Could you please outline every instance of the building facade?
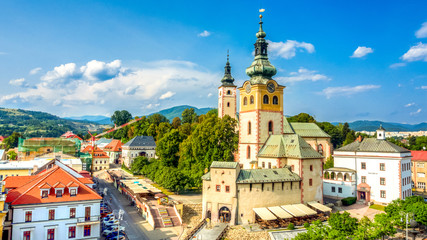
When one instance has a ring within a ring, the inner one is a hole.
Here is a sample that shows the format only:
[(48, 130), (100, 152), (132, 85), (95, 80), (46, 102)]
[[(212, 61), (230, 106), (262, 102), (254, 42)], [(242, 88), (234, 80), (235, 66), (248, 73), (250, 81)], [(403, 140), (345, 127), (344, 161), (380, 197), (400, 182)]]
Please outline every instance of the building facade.
[(81, 176), (76, 172), (70, 171), (68, 167), (63, 168), (54, 164), (51, 168), (36, 175), (30, 177), (9, 177), (5, 179), (5, 186), (8, 192), (6, 200), (9, 210), (7, 220), (6, 239), (47, 239), (51, 240), (58, 239), (99, 239), (100, 235), (100, 203), (102, 199), (94, 190), (85, 184), (90, 181)]
[(120, 140), (114, 139), (109, 143), (109, 144), (104, 147), (104, 150), (110, 158), (110, 164), (115, 164), (119, 163), (119, 159), (121, 158), (122, 152), (122, 144)]
[(227, 62), (225, 67), (225, 71), (223, 79), (221, 81), (221, 85), (218, 89), (218, 116), (221, 118), (227, 115), (235, 119), (237, 118), (236, 114), (237, 110), (236, 93), (237, 95), (236, 87), (234, 84), (234, 79), (231, 74), (231, 68), (228, 55), (227, 56)]
[(423, 198), (427, 198), (426, 186), (427, 180), (426, 173), (427, 175), (427, 151), (411, 151), (412, 159), (412, 165), (411, 169), (412, 175), (412, 184), (413, 190), (415, 195), (419, 195), (425, 197)]
[(377, 130), (377, 138), (367, 138), (363, 139), (360, 137), (354, 142), (338, 149), (334, 151), (334, 164), (335, 168), (344, 168), (356, 171), (356, 180), (357, 186), (355, 195), (357, 199), (366, 202), (372, 202), (382, 204), (386, 204), (396, 199), (403, 199), (412, 195), (411, 182), (411, 152), (390, 142), (385, 139), (385, 129), (381, 127)]
[(134, 158), (141, 156), (147, 157), (148, 159), (152, 158), (156, 158), (156, 154), (155, 147), (156, 149), (156, 144), (153, 137), (151, 136), (136, 136), (128, 142), (126, 144), (122, 145), (122, 155), (124, 163), (127, 167), (130, 167), (133, 162)]

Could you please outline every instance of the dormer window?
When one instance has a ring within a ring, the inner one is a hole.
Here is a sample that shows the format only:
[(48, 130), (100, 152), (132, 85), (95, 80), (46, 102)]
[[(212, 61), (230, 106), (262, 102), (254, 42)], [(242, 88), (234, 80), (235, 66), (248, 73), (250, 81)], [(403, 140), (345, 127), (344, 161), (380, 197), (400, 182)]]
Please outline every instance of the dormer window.
[(49, 190), (42, 190), (42, 198), (48, 198), (49, 192)]
[(63, 193), (63, 190), (61, 189), (56, 189), (56, 197), (62, 197)]

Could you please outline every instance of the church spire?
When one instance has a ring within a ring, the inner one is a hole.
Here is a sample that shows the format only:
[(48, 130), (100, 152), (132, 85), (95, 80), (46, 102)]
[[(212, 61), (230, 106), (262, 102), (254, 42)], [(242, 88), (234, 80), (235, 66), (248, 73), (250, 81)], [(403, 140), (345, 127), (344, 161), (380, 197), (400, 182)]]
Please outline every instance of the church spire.
[(259, 30), (256, 34), (257, 39), (255, 45), (254, 43), (255, 49), (255, 57), (253, 62), (250, 67), (246, 68), (246, 74), (251, 78), (250, 80), (251, 84), (258, 84), (260, 83), (265, 84), (269, 79), (270, 81), (277, 71), (275, 67), (269, 62), (268, 57), (268, 51), (267, 53), (268, 44), (265, 39), (266, 35), (263, 29), (262, 15), (260, 15)]
[(234, 86), (234, 79), (231, 75), (231, 67), (229, 61), (229, 52), (227, 49), (227, 60), (225, 68), (224, 66), (225, 71), (224, 76), (221, 81), (223, 87), (224, 86)]

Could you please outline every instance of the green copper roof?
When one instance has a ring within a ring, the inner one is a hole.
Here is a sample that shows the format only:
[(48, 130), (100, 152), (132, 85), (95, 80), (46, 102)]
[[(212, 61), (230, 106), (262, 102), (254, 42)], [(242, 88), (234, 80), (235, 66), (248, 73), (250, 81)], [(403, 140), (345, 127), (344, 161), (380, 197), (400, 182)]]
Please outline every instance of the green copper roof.
[(226, 63), (224, 76), (221, 81), (223, 87), (224, 86), (235, 86), (234, 83), (234, 79), (231, 75), (231, 67), (229, 61), (229, 56), (227, 53), (227, 61)]
[(253, 62), (250, 67), (246, 68), (246, 73), (251, 79), (249, 80), (251, 84), (266, 84), (277, 72), (276, 68), (269, 62), (268, 58), (267, 47), (268, 49), (268, 44), (264, 38), (266, 37), (266, 33), (263, 31), (262, 24), (263, 24), (262, 20), (262, 16), (260, 16), (260, 25), (259, 30), (256, 35), (257, 39), (255, 45), (254, 43), (255, 49), (255, 57)]
[(287, 119), (286, 116), (283, 116), (283, 134), (293, 134), (295, 133)]
[(237, 183), (260, 183), (273, 182), (296, 181), (300, 181), (301, 179), (297, 174), (292, 172), (287, 168), (278, 168), (276, 169), (245, 169), (241, 170), (237, 179)]
[(228, 168), (232, 169), (237, 168), (238, 164), (238, 162), (233, 162), (217, 161), (213, 161), (210, 167), (213, 168)]
[(300, 136), (296, 134), (289, 134), (287, 135), (270, 135), (266, 142), (259, 152), (258, 157), (280, 158), (284, 157), (291, 158), (305, 159), (312, 158), (323, 158), (323, 156), (316, 151)]
[(357, 140), (352, 143), (335, 150), (334, 149), (335, 152), (340, 151), (345, 151), (366, 152), (378, 152), (399, 153), (403, 153), (410, 152), (410, 151), (402, 147), (396, 145), (392, 143), (385, 140), (373, 138), (366, 138), (360, 142)]
[(295, 133), (303, 137), (321, 137), (330, 138), (330, 135), (329, 135), (322, 130), (317, 124), (313, 123), (307, 123), (291, 122), (290, 124)]

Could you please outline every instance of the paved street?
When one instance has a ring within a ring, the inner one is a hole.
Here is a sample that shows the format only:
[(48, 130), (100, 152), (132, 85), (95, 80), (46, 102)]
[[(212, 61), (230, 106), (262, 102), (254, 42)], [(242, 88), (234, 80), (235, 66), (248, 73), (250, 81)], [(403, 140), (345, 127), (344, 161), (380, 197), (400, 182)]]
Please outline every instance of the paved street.
[(149, 239), (146, 234), (142, 226), (141, 222), (143, 222), (143, 218), (138, 214), (137, 210), (133, 207), (129, 206), (129, 201), (122, 195), (120, 193), (112, 184), (106, 182), (102, 179), (99, 179), (99, 189), (107, 187), (108, 190), (106, 199), (108, 203), (110, 196), (112, 200), (110, 205), (113, 210), (119, 211), (120, 209), (124, 210), (123, 220), (121, 222), (121, 226), (124, 226), (127, 236), (131, 240)]

